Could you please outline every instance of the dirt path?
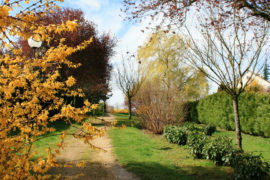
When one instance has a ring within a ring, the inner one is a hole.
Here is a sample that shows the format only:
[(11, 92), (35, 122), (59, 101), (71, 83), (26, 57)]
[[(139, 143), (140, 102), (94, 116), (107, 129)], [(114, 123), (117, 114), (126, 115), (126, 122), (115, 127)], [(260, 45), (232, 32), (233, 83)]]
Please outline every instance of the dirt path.
[[(85, 144), (80, 140), (73, 138), (75, 137), (70, 137), (67, 142), (65, 149), (57, 158), (58, 161), (63, 163), (68, 162), (80, 162), (81, 160), (85, 160), (86, 164), (85, 168), (70, 167), (58, 169), (52, 169), (52, 174), (62, 174), (63, 179), (71, 177), (74, 179), (87, 180), (139, 180), (139, 178), (125, 170), (125, 169), (118, 164), (116, 159), (113, 154), (113, 148), (111, 144), (111, 140), (106, 133), (105, 136), (93, 140), (91, 143), (96, 146), (106, 151), (90, 149), (89, 145)], [(107, 122), (111, 122), (116, 119), (113, 115), (109, 115), (101, 118)]]

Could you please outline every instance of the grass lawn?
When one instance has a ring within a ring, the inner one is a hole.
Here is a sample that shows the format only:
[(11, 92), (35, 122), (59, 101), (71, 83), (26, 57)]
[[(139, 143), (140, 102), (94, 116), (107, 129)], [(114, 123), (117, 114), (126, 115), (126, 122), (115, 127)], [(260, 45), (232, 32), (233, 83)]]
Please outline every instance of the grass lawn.
[(124, 113), (116, 113), (118, 114), (113, 114), (116, 118), (118, 122), (117, 123), (118, 127), (119, 126), (125, 125), (131, 127), (129, 126), (133, 126), (138, 127), (139, 126), (138, 117), (134, 115), (133, 115), (131, 120), (128, 119), (128, 114)]
[[(158, 136), (147, 133), (134, 127), (129, 127), (125, 129), (112, 129), (109, 131), (109, 135), (112, 139), (112, 143), (114, 147), (114, 151), (119, 161), (127, 170), (132, 172), (137, 175), (142, 179), (164, 179), (168, 180), (183, 179), (227, 179), (232, 176), (232, 169), (228, 167), (220, 167), (216, 166), (211, 162), (207, 160), (195, 160), (191, 157), (186, 149), (177, 145), (168, 143), (163, 136)], [(129, 121), (127, 115), (122, 115), (116, 114), (117, 119), (119, 119), (121, 125), (125, 121)]]
[[(252, 153), (257, 155), (261, 154), (264, 160), (265, 161), (269, 163), (270, 163), (270, 138), (264, 138), (259, 136), (255, 136), (244, 134), (242, 132), (242, 138), (243, 138), (242, 142), (244, 151), (247, 152), (252, 152)], [(218, 130), (218, 131), (213, 134), (213, 136), (227, 136), (231, 138), (232, 138), (234, 144), (236, 144), (235, 136), (235, 132), (233, 131)]]
[[(114, 152), (118, 159), (119, 163), (123, 165), (127, 170), (132, 172), (137, 175), (142, 179), (185, 179), (232, 179), (233, 170), (229, 167), (215, 166), (211, 161), (203, 160), (193, 159), (186, 148), (173, 144), (168, 143), (163, 136), (154, 135), (143, 130), (140, 130), (134, 127), (129, 127), (125, 129), (112, 129), (109, 131), (109, 135), (112, 139), (112, 143), (114, 147)], [(257, 137), (243, 134), (243, 146), (245, 151), (252, 152), (259, 154), (261, 153), (265, 161), (269, 162), (270, 154), (270, 138)], [(135, 117), (132, 121), (128, 120), (128, 114), (115, 114), (119, 126), (125, 124), (129, 126), (133, 124), (137, 124), (138, 120)], [(213, 134), (216, 136), (221, 136), (225, 135), (230, 137), (235, 141), (235, 136), (234, 132), (220, 130)]]

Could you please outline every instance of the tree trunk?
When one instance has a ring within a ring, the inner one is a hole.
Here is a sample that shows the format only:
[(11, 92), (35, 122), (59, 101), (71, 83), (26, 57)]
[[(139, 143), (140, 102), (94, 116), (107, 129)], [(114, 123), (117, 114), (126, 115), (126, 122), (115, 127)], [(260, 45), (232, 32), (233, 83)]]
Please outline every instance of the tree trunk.
[(235, 124), (235, 125), (236, 141), (237, 145), (240, 150), (242, 150), (242, 143), (241, 128), (239, 116), (238, 100), (238, 96), (234, 96), (233, 99), (234, 114)]
[(129, 113), (129, 121), (131, 119), (132, 113), (131, 101), (131, 97), (128, 97), (128, 103), (129, 109), (128, 107)]
[(106, 113), (106, 108), (107, 110), (106, 105), (106, 100), (103, 100), (104, 104), (103, 105), (103, 110), (104, 116)]

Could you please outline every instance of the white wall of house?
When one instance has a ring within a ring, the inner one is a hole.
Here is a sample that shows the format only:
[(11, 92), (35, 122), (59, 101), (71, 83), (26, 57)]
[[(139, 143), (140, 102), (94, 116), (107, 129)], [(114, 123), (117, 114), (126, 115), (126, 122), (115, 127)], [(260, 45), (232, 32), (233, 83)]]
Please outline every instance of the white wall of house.
[(263, 87), (265, 91), (266, 90), (270, 89), (270, 82), (269, 82), (265, 80), (261, 77), (257, 75), (253, 74), (253, 76), (251, 72), (249, 72), (245, 74), (243, 78), (243, 84), (245, 85), (250, 77), (252, 77), (252, 78), (250, 82), (251, 83), (252, 81), (256, 81), (258, 84), (259, 85)]

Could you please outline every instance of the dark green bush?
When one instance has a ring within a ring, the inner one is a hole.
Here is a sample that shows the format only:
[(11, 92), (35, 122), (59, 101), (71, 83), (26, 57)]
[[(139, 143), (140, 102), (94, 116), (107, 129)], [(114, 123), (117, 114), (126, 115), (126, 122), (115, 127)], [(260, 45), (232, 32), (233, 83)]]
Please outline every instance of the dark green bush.
[(201, 133), (191, 133), (188, 135), (188, 139), (187, 143), (190, 154), (192, 154), (194, 157), (199, 159), (204, 158), (203, 153), (204, 146), (209, 142), (209, 139), (205, 134)]
[(230, 165), (231, 160), (233, 155), (235, 151), (232, 145), (232, 140), (229, 138), (225, 136), (223, 137), (219, 137), (215, 139), (208, 142), (203, 148), (203, 155), (204, 155), (206, 159), (208, 159), (212, 160), (215, 164), (220, 165)]
[(204, 133), (209, 136), (210, 136), (216, 131), (216, 127), (215, 126), (207, 125), (204, 130)]
[(187, 141), (187, 135), (186, 131), (182, 127), (176, 126), (168, 126), (164, 128), (164, 135), (167, 140), (171, 143), (177, 144), (180, 145), (185, 145)]
[(199, 101), (196, 101), (192, 102), (188, 102), (185, 104), (185, 108), (189, 113), (187, 114), (186, 121), (191, 122), (199, 123), (198, 118), (197, 106)]
[(250, 180), (257, 179), (263, 179), (269, 172), (269, 164), (265, 162), (262, 161), (261, 156), (252, 155), (252, 154), (243, 153), (239, 153), (234, 156), (231, 163), (234, 170), (234, 173), (235, 179), (241, 179), (245, 180), (250, 179)]
[[(190, 110), (188, 117), (189, 122), (193, 119), (194, 122), (199, 122), (205, 124), (213, 125), (227, 130), (234, 130), (235, 128), (234, 120), (233, 103), (231, 97), (224, 91), (211, 95), (201, 100), (197, 103), (191, 103), (187, 104), (192, 107), (187, 108)], [(249, 134), (255, 135), (259, 135), (267, 137), (270, 137), (270, 93), (266, 94), (262, 93), (257, 93), (245, 92), (240, 95), (239, 100), (239, 112), (242, 131)]]

